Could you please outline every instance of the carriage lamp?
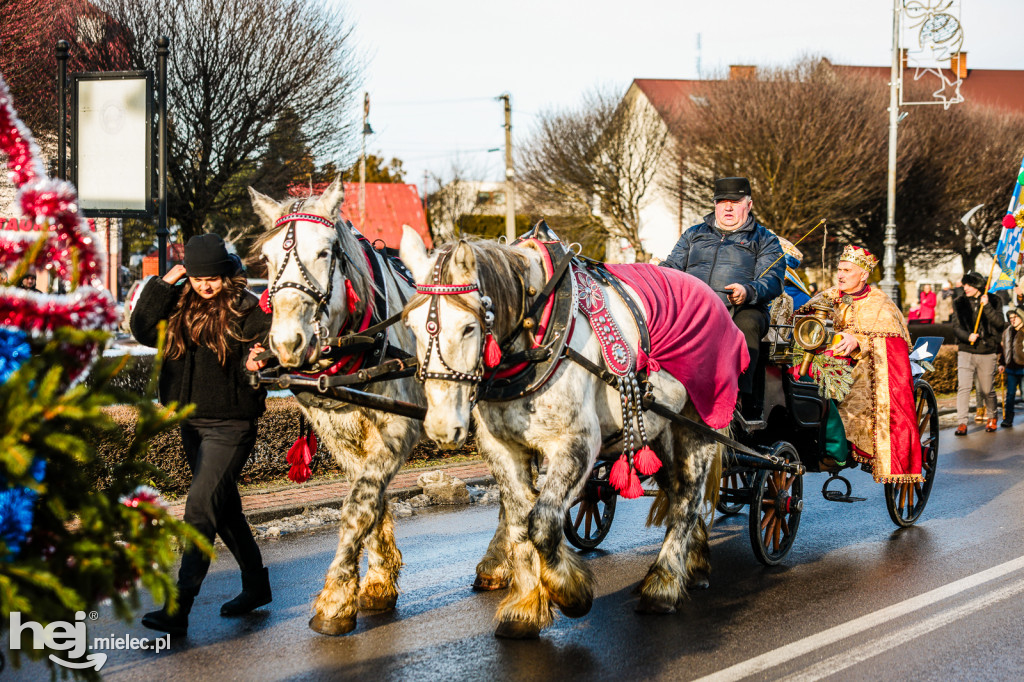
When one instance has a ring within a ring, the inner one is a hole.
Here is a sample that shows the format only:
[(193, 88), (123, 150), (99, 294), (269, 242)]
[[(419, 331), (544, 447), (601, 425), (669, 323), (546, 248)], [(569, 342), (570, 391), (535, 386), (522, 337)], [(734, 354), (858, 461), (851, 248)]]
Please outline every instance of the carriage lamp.
[(812, 360), (812, 353), (820, 350), (831, 343), (833, 339), (832, 329), (831, 308), (824, 306), (815, 306), (813, 314), (799, 317), (794, 321), (793, 336), (795, 341), (805, 352), (799, 373), (801, 377), (806, 376)]

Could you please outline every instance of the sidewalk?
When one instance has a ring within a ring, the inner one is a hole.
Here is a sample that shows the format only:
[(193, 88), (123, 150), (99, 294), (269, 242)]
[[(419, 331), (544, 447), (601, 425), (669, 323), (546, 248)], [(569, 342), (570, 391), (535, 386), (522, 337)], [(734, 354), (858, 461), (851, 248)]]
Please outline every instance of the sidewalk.
[[(289, 485), (264, 491), (256, 490), (242, 493), (243, 510), (250, 524), (256, 524), (322, 507), (340, 507), (348, 494), (351, 484), (346, 480), (335, 480), (317, 483), (315, 479), (306, 483)], [(405, 468), (399, 471), (388, 487), (386, 495), (390, 499), (405, 499), (423, 492), (416, 482), (423, 473), (442, 469), (449, 475), (463, 480), (470, 485), (490, 485), (495, 482), (486, 464), (480, 460), (472, 462), (416, 468)], [(170, 511), (176, 518), (182, 518), (185, 506), (183, 501), (168, 506)]]

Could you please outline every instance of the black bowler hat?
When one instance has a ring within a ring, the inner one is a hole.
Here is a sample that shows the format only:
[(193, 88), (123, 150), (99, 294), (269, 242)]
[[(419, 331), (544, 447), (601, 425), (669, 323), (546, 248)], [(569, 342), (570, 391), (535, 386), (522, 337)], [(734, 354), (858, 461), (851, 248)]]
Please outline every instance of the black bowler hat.
[(736, 201), (751, 196), (751, 187), (748, 179), (743, 177), (716, 178), (714, 186), (714, 201), (725, 200)]
[(986, 278), (979, 273), (971, 271), (965, 274), (961, 280), (962, 284), (969, 285), (976, 289), (982, 289), (986, 282)]
[(231, 258), (221, 237), (213, 232), (192, 237), (185, 246), (184, 253), (184, 264), (188, 277), (210, 277), (234, 275), (238, 270), (238, 262)]

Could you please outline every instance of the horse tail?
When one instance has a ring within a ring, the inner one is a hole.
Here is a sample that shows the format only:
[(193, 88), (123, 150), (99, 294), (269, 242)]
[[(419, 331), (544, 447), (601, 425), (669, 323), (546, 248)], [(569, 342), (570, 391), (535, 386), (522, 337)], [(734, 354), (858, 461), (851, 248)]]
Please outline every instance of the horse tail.
[(663, 490), (659, 489), (656, 494), (650, 508), (646, 522), (647, 527), (664, 525), (668, 513), (669, 505), (668, 496)]

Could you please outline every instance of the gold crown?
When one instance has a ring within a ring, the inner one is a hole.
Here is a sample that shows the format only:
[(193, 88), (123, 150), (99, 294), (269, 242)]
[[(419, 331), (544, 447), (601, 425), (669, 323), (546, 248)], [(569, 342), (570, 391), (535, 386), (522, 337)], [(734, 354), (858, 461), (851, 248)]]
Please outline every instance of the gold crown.
[(839, 260), (850, 262), (858, 266), (869, 272), (877, 265), (878, 259), (866, 249), (853, 245), (847, 245), (844, 250)]

